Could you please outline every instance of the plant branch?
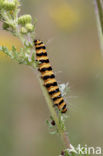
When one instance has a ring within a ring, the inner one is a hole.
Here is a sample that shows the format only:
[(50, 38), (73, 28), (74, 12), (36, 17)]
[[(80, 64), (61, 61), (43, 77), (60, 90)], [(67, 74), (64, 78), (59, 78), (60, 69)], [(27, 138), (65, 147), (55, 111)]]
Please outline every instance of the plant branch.
[(60, 135), (64, 145), (67, 150), (67, 148), (71, 149), (69, 138), (64, 127), (63, 130), (60, 125), (60, 120), (59, 116), (55, 110), (53, 106), (53, 102), (50, 97), (48, 93), (46, 88), (45, 88), (43, 84), (44, 84), (43, 80), (39, 78), (40, 85), (44, 96), (48, 106), (50, 112), (52, 117), (53, 117), (54, 121), (55, 121), (58, 132)]
[(97, 22), (97, 26), (99, 34), (100, 43), (101, 47), (102, 53), (103, 56), (103, 0), (95, 0), (96, 16)]

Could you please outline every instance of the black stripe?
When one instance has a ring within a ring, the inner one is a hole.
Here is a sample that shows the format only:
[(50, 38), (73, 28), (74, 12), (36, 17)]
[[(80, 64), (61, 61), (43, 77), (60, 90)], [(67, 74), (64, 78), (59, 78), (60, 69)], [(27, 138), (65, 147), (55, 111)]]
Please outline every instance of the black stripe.
[(35, 46), (37, 46), (43, 44), (43, 42), (38, 43), (36, 42), (35, 41)]
[(66, 108), (66, 104), (65, 104), (62, 109), (64, 110)]
[(58, 104), (54, 104), (53, 106), (56, 107), (54, 106), (58, 107)]
[(43, 80), (46, 80), (50, 78), (55, 78), (55, 75), (53, 73), (52, 75), (48, 75), (43, 77)]
[(63, 98), (59, 103), (60, 106), (64, 101)]
[(40, 52), (42, 53), (36, 53), (36, 56), (47, 56), (47, 52), (43, 53), (45, 52)]
[(53, 82), (53, 83), (46, 84), (45, 86), (48, 88), (52, 86), (57, 86), (57, 82)]
[(49, 71), (53, 70), (52, 69), (51, 65), (50, 67), (46, 68), (45, 67), (39, 70), (42, 72)]
[(61, 98), (61, 93), (60, 95), (54, 98), (53, 97), (53, 101), (55, 101), (60, 98)]
[(41, 60), (43, 59), (39, 60), (39, 62), (44, 63), (49, 63), (49, 59), (43, 60), (45, 59)]
[(39, 46), (41, 47), (36, 47), (36, 50), (45, 49), (47, 48), (44, 46)]
[(59, 92), (59, 88), (53, 91), (50, 91), (49, 94), (51, 95), (55, 93)]

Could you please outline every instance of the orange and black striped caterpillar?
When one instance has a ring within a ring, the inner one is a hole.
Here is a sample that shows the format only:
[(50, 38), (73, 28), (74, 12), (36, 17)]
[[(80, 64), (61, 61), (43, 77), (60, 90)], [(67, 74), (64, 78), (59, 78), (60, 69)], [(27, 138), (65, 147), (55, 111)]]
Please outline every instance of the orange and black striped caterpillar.
[(49, 94), (53, 101), (55, 107), (56, 106), (57, 106), (59, 110), (63, 113), (65, 113), (67, 110), (67, 106), (62, 96), (58, 86), (57, 82), (55, 78), (55, 76), (52, 70), (52, 68), (49, 61), (47, 54), (46, 48), (43, 42), (39, 40), (35, 40), (34, 42), (36, 51), (36, 59), (39, 63), (40, 61), (39, 66), (39, 71), (41, 72), (41, 76), (44, 81), (44, 84), (47, 89)]

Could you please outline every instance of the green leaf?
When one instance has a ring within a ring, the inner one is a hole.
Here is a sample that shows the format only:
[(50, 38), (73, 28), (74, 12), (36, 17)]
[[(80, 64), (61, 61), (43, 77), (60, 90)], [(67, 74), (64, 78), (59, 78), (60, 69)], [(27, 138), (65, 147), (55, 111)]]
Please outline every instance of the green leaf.
[(51, 131), (50, 134), (53, 135), (57, 134), (57, 130), (53, 131)]

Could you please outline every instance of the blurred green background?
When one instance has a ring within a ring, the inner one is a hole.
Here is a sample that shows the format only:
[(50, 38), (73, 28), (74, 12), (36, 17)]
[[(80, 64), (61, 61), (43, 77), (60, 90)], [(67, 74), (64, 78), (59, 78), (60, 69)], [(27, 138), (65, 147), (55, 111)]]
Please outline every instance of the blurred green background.
[[(103, 83), (103, 58), (100, 49), (94, 7), (94, 2), (90, 0), (44, 0), (22, 0), (22, 9), (21, 14), (29, 13), (38, 20), (36, 26), (36, 34), (35, 38), (43, 40), (46, 44), (50, 60), (56, 74), (57, 79), (59, 83), (64, 83), (69, 82), (70, 90), (67, 100), (69, 107), (67, 125), (71, 142), (75, 147), (79, 144), (97, 147), (98, 146), (103, 147)], [(19, 65), (12, 61), (2, 53), (0, 55), (0, 156), (43, 156), (41, 155), (50, 156), (58, 156), (62, 147), (59, 137), (55, 135), (50, 135), (47, 127), (46, 122), (50, 115), (44, 98), (39, 85), (36, 71), (33, 71), (30, 67), (23, 65)], [(9, 33), (0, 30), (0, 45), (5, 45), (10, 48), (12, 44), (19, 48), (22, 46), (19, 40), (18, 40)]]

